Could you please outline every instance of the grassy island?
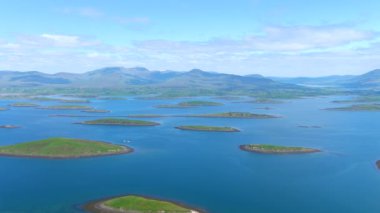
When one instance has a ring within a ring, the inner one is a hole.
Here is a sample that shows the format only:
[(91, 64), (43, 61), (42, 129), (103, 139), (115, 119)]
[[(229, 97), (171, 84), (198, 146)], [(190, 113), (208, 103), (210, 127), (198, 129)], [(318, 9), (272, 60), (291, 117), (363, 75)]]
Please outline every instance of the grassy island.
[(242, 145), (241, 144), (240, 149), (245, 151), (261, 153), (270, 154), (290, 154), (305, 153), (309, 153), (320, 152), (320, 150), (311, 148), (297, 147), (277, 146), (277, 145), (257, 144), (249, 144), (247, 145)]
[(86, 109), (88, 110), (84, 110), (81, 112), (94, 113), (107, 113), (111, 111), (108, 110), (94, 109)]
[(11, 107), (36, 107), (40, 106), (38, 104), (23, 102), (20, 102), (16, 103), (10, 104)]
[(380, 111), (380, 104), (359, 104), (357, 105), (353, 105), (345, 107), (329, 108), (325, 110), (343, 111)]
[(124, 146), (115, 145), (108, 143), (96, 141), (84, 140), (80, 139), (60, 138), (50, 138), (48, 139), (35, 141), (0, 147), (0, 155), (7, 156), (33, 157), (42, 158), (72, 158), (87, 157), (96, 156), (111, 155), (128, 153), (133, 151), (132, 149)]
[(80, 105), (56, 105), (52, 106), (42, 107), (39, 109), (54, 110), (88, 110), (92, 109), (92, 107)]
[(170, 104), (158, 105), (155, 107), (160, 108), (186, 108), (193, 107), (210, 106), (219, 106), (223, 105), (222, 103), (207, 101), (188, 101), (184, 102), (181, 102), (177, 104)]
[(87, 121), (85, 121), (78, 124), (93, 125), (107, 125), (114, 126), (112, 125), (121, 126), (154, 126), (159, 125), (159, 123), (147, 121), (138, 120), (134, 120), (117, 118), (102, 118), (104, 119), (99, 119)]
[(200, 131), (218, 132), (239, 132), (239, 130), (235, 128), (230, 127), (226, 127), (208, 126), (177, 126), (179, 127), (174, 127), (181, 130)]
[(129, 212), (138, 213), (200, 213), (200, 211), (191, 209), (183, 205), (174, 203), (169, 201), (165, 201), (156, 199), (139, 196), (131, 195), (119, 197), (104, 200), (96, 201), (89, 203), (84, 206), (84, 209), (89, 212), (94, 213), (112, 212), (116, 213), (120, 212), (121, 213), (125, 212), (125, 213)]
[(278, 116), (269, 115), (265, 114), (257, 114), (246, 112), (226, 112), (224, 113), (206, 114), (194, 115), (190, 115), (187, 117), (196, 117), (215, 118), (239, 118), (256, 119), (265, 119), (274, 118), (278, 118)]

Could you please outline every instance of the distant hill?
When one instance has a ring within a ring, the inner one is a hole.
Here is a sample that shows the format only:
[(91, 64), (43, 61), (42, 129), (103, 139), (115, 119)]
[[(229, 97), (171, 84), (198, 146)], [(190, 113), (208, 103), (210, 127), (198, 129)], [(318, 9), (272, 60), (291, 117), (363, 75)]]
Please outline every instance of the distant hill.
[(343, 85), (347, 87), (356, 88), (360, 89), (361, 88), (363, 89), (368, 88), (379, 89), (380, 87), (380, 69), (376, 69), (376, 70), (371, 71), (362, 75), (353, 77), (343, 84)]

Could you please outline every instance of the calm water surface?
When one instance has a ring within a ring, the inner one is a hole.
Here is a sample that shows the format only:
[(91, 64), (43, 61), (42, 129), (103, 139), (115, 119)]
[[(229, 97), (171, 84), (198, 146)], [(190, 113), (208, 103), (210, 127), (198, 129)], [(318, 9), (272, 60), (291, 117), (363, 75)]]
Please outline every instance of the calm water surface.
[[(0, 157), (0, 212), (81, 212), (78, 206), (90, 200), (125, 194), (142, 194), (177, 201), (215, 213), (338, 213), (380, 213), (380, 172), (375, 167), (374, 162), (380, 158), (380, 112), (350, 112), (326, 111), (320, 109), (341, 105), (330, 103), (338, 97), (324, 97), (288, 101), (282, 104), (261, 104), (225, 102), (225, 106), (195, 108), (191, 109), (155, 109), (153, 105), (175, 103), (181, 100), (94, 100), (89, 105), (96, 108), (112, 110), (109, 116), (124, 116), (130, 114), (174, 114), (211, 113), (230, 111), (244, 111), (282, 115), (280, 119), (257, 120), (253, 119), (228, 119), (186, 118), (174, 117), (145, 119), (160, 122), (158, 127), (117, 127), (76, 125), (72, 123), (92, 118), (64, 117), (48, 117), (52, 114), (91, 114), (77, 111), (47, 110), (28, 108), (16, 108), (0, 112), (0, 124), (10, 124), (23, 126), (18, 129), (0, 129), (0, 145), (6, 145), (51, 137), (68, 137), (108, 141), (117, 144), (127, 144), (135, 149), (134, 153), (126, 155), (79, 159), (59, 160)], [(264, 155), (239, 151), (238, 146), (247, 143), (263, 143), (321, 148), (321, 153), (298, 155)], [(196, 125), (199, 124), (237, 127), (243, 132), (235, 133), (220, 133), (181, 131), (173, 128), (178, 125)], [(319, 129), (297, 128), (298, 125), (317, 125), (323, 127)], [(0, 107), (15, 101), (0, 100)], [(50, 102), (35, 102), (44, 105), (53, 105), (58, 103)], [(271, 106), (271, 111), (257, 108)]]

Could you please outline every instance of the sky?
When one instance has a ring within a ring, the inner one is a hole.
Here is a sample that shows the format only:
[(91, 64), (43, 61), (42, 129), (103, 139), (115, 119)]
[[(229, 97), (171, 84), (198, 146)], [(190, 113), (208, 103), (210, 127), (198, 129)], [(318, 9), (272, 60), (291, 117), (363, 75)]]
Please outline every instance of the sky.
[(265, 76), (315, 76), (360, 74), (380, 67), (380, 0), (320, 0), (316, 1), (294, 0), (69, 0), (0, 0), (0, 70), (15, 70), (24, 71), (35, 70), (49, 73), (66, 72), (80, 73), (108, 66), (145, 67), (151, 70), (168, 70), (185, 71), (197, 68), (204, 70), (243, 75), (250, 74), (261, 74)]

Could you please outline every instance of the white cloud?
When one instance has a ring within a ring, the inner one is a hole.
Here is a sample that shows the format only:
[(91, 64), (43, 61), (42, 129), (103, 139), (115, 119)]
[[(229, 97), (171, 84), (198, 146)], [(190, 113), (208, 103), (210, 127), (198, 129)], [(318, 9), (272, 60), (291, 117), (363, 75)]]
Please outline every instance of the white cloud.
[[(332, 26), (325, 27), (274, 27), (266, 28), (262, 33), (240, 39), (216, 39), (200, 42), (159, 40), (134, 42), (131, 46), (122, 46), (108, 45), (96, 40), (75, 35), (66, 35), (46, 33), (32, 36), (20, 36), (11, 40), (0, 40), (0, 69), (25, 70), (38, 70), (48, 72), (81, 72), (105, 66), (144, 66), (157, 70), (188, 70), (194, 68), (240, 74), (247, 74), (258, 73), (266, 75), (288, 76), (303, 75), (301, 76), (358, 73), (380, 67), (380, 57), (379, 44), (374, 42), (377, 37), (377, 33), (352, 29), (346, 27)], [(367, 48), (353, 48), (360, 47), (362, 43), (366, 43)]]

